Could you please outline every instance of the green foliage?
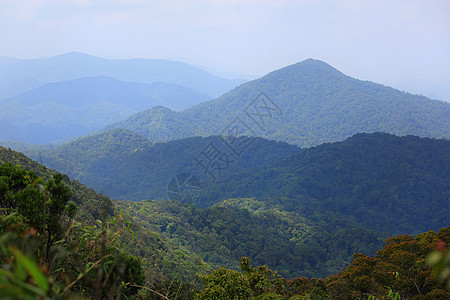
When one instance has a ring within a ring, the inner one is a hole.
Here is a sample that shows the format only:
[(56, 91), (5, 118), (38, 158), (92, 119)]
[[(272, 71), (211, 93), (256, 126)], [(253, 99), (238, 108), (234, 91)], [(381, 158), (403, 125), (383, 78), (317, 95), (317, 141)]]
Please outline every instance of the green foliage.
[(48, 260), (50, 249), (55, 242), (61, 238), (65, 228), (74, 216), (75, 209), (72, 203), (69, 204), (71, 193), (62, 180), (64, 176), (57, 174), (49, 180), (44, 183), (42, 178), (38, 178), (34, 173), (7, 163), (0, 166), (0, 183), (2, 196), (0, 196), (3, 208), (8, 212), (17, 212), (24, 217), (26, 223), (40, 232), (45, 242), (41, 250), (46, 253), (46, 259)]
[[(164, 296), (169, 299), (179, 299), (177, 300), (184, 299), (188, 300), (190, 299), (194, 299), (195, 296), (199, 291), (198, 287), (188, 282), (184, 282), (177, 280), (169, 280), (171, 281), (158, 282), (151, 284), (153, 291), (159, 291), (158, 293)], [(154, 292), (147, 294), (145, 299), (159, 300), (164, 298)]]
[(128, 223), (119, 218), (114, 218), (104, 223), (100, 222), (95, 226), (85, 226), (75, 225), (73, 236), (67, 237), (71, 240), (69, 245), (71, 249), (60, 263), (59, 269), (71, 270), (74, 267), (74, 276), (78, 271), (79, 275), (65, 288), (64, 293), (70, 290), (75, 291), (81, 291), (85, 294), (92, 294), (95, 298), (104, 297), (110, 297), (118, 293), (128, 296), (137, 294), (139, 287), (144, 284), (145, 276), (142, 269), (140, 259), (132, 256), (122, 250), (120, 246), (120, 237), (130, 230)]
[[(450, 227), (440, 229), (437, 234), (432, 231), (419, 234), (415, 237), (403, 235), (388, 239), (385, 247), (378, 252), (374, 258), (361, 254), (355, 254), (354, 260), (348, 268), (337, 275), (328, 278), (330, 293), (334, 295), (345, 292), (347, 294), (355, 296), (371, 295), (378, 298), (395, 299), (401, 298), (426, 297), (423, 299), (434, 299), (432, 295), (439, 294), (444, 298), (449, 297), (450, 293), (445, 292), (445, 283), (439, 281), (438, 277), (433, 273), (430, 267), (426, 262), (426, 258), (438, 247), (448, 250), (448, 245), (443, 239), (446, 233), (450, 232)], [(342, 287), (345, 287), (343, 292)]]
[[(133, 221), (126, 213), (120, 217), (128, 223), (134, 234), (123, 231), (117, 241), (122, 249), (131, 255), (141, 258), (142, 267), (147, 280), (163, 288), (162, 283), (177, 280), (195, 285), (200, 281), (196, 279), (196, 272), (204, 269), (209, 270), (209, 265), (204, 263), (198, 255), (181, 246), (163, 238), (159, 235), (150, 231)], [(63, 180), (72, 193), (71, 200), (66, 207), (64, 215), (73, 216), (76, 203), (77, 208), (75, 216), (75, 220), (86, 226), (98, 226), (98, 220), (104, 220), (115, 218), (119, 213), (109, 198), (90, 189), (75, 180), (71, 181), (64, 175)], [(0, 147), (0, 162), (19, 164), (25, 167), (28, 171), (23, 168), (11, 167), (11, 169), (19, 172), (14, 181), (18, 182), (28, 174), (33, 180), (37, 177), (32, 172), (49, 179), (53, 176), (57, 176), (58, 173), (32, 161), (20, 153)], [(62, 224), (68, 224), (70, 218), (61, 218)], [(33, 182), (29, 180), (20, 187)], [(7, 164), (0, 165), (5, 169)], [(187, 285), (183, 283), (183, 289)], [(9, 227), (4, 227), (5, 231)]]
[[(125, 228), (123, 222), (115, 220), (108, 221), (105, 226), (82, 226), (78, 223), (71, 224), (62, 239), (51, 249), (49, 258), (41, 257), (39, 247), (41, 241), (42, 233), (32, 228), (28, 228), (26, 222), (20, 227), (20, 220), (13, 215), (9, 215), (0, 219), (0, 224), (4, 225), (12, 223), (8, 232), (1, 231), (0, 241), (2, 269), (0, 269), (0, 283), (4, 288), (0, 289), (0, 295), (9, 299), (16, 299), (19, 294), (21, 298), (32, 299), (38, 298), (69, 297), (73, 295), (79, 295), (83, 297), (102, 298), (117, 295), (131, 296), (137, 294), (145, 279), (140, 260), (124, 252), (120, 249), (117, 239)], [(25, 249), (28, 254), (23, 254), (18, 248)]]
[(450, 227), (440, 229), (437, 234), (432, 231), (420, 234), (415, 237), (403, 235), (388, 239), (385, 247), (377, 253), (376, 257), (370, 257), (359, 253), (355, 254), (353, 262), (347, 268), (335, 275), (322, 279), (295, 278), (288, 280), (280, 277), (266, 266), (260, 266), (254, 269), (250, 264), (250, 259), (246, 257), (240, 258), (241, 272), (220, 268), (201, 278), (204, 284), (197, 296), (198, 299), (446, 299), (450, 298), (450, 292), (445, 291), (445, 284), (439, 281), (425, 261), (426, 256), (437, 248), (448, 251), (449, 245), (444, 241), (450, 231)]
[(282, 210), (296, 212), (314, 221), (321, 222), (328, 219), (341, 218), (354, 221), (364, 228), (390, 232), (395, 234), (406, 233), (414, 234), (431, 229), (436, 230), (449, 224), (450, 209), (448, 200), (450, 196), (450, 141), (444, 140), (424, 139), (412, 136), (398, 137), (378, 132), (377, 134), (359, 134), (342, 142), (322, 145), (308, 149), (258, 168), (230, 172), (219, 178), (215, 184), (205, 190), (205, 195), (210, 205), (230, 198), (247, 197), (255, 197), (273, 207), (278, 207)]
[[(109, 198), (97, 193), (93, 190), (86, 187), (76, 180), (70, 182), (69, 177), (62, 175), (59, 185), (62, 185), (62, 181), (70, 189), (71, 195), (70, 201), (66, 207), (68, 216), (74, 213), (74, 203), (77, 207), (77, 214), (76, 219), (83, 222), (92, 223), (98, 219), (102, 219), (102, 214), (105, 210), (105, 204), (108, 208), (107, 213), (110, 217), (114, 215), (112, 202)], [(31, 160), (21, 153), (0, 146), (0, 165), (4, 168), (16, 169), (19, 173), (16, 176), (9, 179), (3, 177), (3, 181), (12, 180), (18, 185), (22, 177), (27, 180), (16, 187), (11, 186), (3, 188), (8, 188), (13, 191), (17, 191), (25, 187), (25, 184), (30, 184), (40, 176), (46, 179), (60, 177), (59, 173), (35, 162)], [(33, 193), (29, 190), (36, 190), (39, 185), (37, 181), (33, 187), (30, 187), (26, 193)], [(20, 172), (28, 172), (28, 176), (22, 175)], [(2, 203), (2, 207), (8, 207), (8, 204)], [(24, 168), (15, 168), (16, 165), (22, 166)], [(0, 192), (2, 188), (2, 182), (0, 183)], [(30, 175), (32, 171), (36, 175)], [(8, 164), (15, 165), (8, 167)], [(4, 197), (2, 192), (0, 197)]]
[(291, 213), (268, 207), (264, 207), (266, 203), (251, 199), (229, 199), (210, 208), (200, 209), (173, 201), (116, 202), (119, 206), (137, 222), (180, 248), (179, 254), (181, 258), (195, 252), (202, 257), (205, 262), (212, 265), (235, 269), (240, 269), (236, 262), (241, 256), (250, 256), (255, 263), (274, 267), (285, 277), (290, 278), (298, 276), (321, 277), (336, 273), (350, 263), (353, 253), (358, 252), (373, 254), (383, 245), (384, 234), (359, 228), (352, 228), (351, 222), (339, 220), (329, 220), (327, 225), (313, 223), (296, 213)]
[[(211, 142), (223, 151), (228, 148), (219, 137), (202, 138), (198, 137), (164, 143), (152, 143), (145, 138), (127, 130), (121, 129), (115, 129), (91, 136), (81, 138), (54, 149), (43, 152), (30, 150), (26, 152), (36, 159), (40, 159), (46, 165), (88, 185), (96, 190), (101, 191), (115, 199), (124, 200), (167, 199), (166, 191), (168, 183), (172, 177), (180, 173), (187, 172), (195, 175), (206, 182), (212, 179), (204, 175), (204, 170), (195, 163), (195, 158), (199, 157), (201, 151)], [(251, 146), (238, 158), (229, 153), (231, 162), (225, 172), (258, 166), (299, 151), (296, 146), (265, 140), (259, 138), (254, 140)]]
[(266, 266), (259, 266), (256, 268), (252, 268), (250, 258), (246, 257), (240, 258), (241, 272), (220, 268), (214, 271), (210, 274), (202, 277), (203, 286), (201, 292), (197, 295), (196, 299), (282, 299), (276, 296), (284, 290), (283, 281), (276, 271), (272, 271)]
[(128, 222), (124, 221), (122, 216), (103, 223), (99, 221), (99, 226), (83, 226), (72, 221), (75, 214), (75, 206), (68, 202), (71, 196), (71, 191), (63, 180), (63, 175), (57, 174), (48, 180), (38, 177), (32, 172), (7, 163), (0, 165), (0, 178), (3, 209), (0, 215), (0, 261), (3, 266), (0, 272), (1, 295), (13, 299), (19, 296), (29, 299), (51, 297), (58, 295), (79, 294), (96, 298), (123, 294), (129, 296), (136, 294), (145, 279), (140, 260), (124, 252), (120, 247), (118, 238), (126, 235), (125, 231), (129, 229)]
[(450, 227), (440, 229), (438, 234), (439, 238), (437, 242), (437, 249), (428, 255), (427, 259), (427, 263), (433, 268), (433, 274), (438, 275), (440, 280), (447, 283), (447, 288), (450, 292), (450, 251), (448, 245), (450, 242)]
[[(14, 261), (4, 266), (0, 271), (0, 294), (3, 299), (15, 299), (20, 296), (21, 299), (33, 299), (45, 297), (49, 289), (49, 284), (45, 275), (41, 271), (36, 263), (31, 260), (17, 249), (9, 247), (9, 252), (14, 256)], [(35, 284), (27, 283), (27, 276), (36, 283)]]

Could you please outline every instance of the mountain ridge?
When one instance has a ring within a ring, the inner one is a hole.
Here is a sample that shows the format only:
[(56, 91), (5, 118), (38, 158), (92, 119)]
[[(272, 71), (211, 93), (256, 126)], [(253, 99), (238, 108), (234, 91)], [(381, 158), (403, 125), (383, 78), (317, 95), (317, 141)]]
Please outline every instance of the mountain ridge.
[(159, 105), (164, 105), (176, 110), (181, 110), (211, 98), (194, 90), (170, 83), (157, 82), (148, 84), (144, 83), (126, 82), (104, 76), (84, 77), (66, 81), (49, 83), (37, 88), (11, 98), (0, 100), (0, 121), (1, 127), (0, 140), (18, 140), (31, 143), (49, 143), (58, 140), (66, 140), (98, 130), (110, 123), (122, 120), (140, 111)]
[(299, 151), (298, 147), (284, 143), (257, 138), (241, 157), (236, 157), (226, 149), (220, 137), (214, 136), (205, 138), (195, 137), (167, 142), (154, 143), (144, 137), (126, 129), (117, 128), (72, 141), (51, 149), (24, 149), (24, 153), (52, 168), (67, 174), (73, 178), (118, 200), (130, 200), (137, 201), (154, 198), (167, 199), (166, 187), (173, 176), (184, 173), (190, 173), (205, 181), (210, 179), (196, 163), (196, 158), (202, 157), (203, 150), (212, 145), (228, 157), (227, 169), (250, 167), (289, 154)]
[[(289, 211), (301, 211), (310, 217), (314, 215), (342, 216), (352, 218), (366, 228), (397, 233), (405, 232), (414, 233), (432, 229), (436, 230), (450, 222), (450, 204), (448, 200), (450, 188), (449, 170), (450, 166), (450, 141), (443, 139), (422, 138), (415, 136), (399, 137), (384, 133), (357, 134), (341, 142), (327, 143), (303, 150), (295, 154), (275, 160), (268, 164), (245, 170), (234, 170), (219, 178), (215, 185), (205, 189), (204, 199), (208, 201), (204, 206), (209, 206), (229, 198), (252, 197), (271, 203), (277, 203)], [(380, 210), (384, 215), (375, 217), (384, 222), (376, 221), (374, 216)], [(414, 224), (409, 223), (410, 215), (414, 215)]]
[(125, 81), (130, 81), (143, 83), (164, 82), (180, 85), (214, 97), (219, 96), (235, 86), (246, 81), (237, 79), (231, 80), (216, 76), (201, 69), (182, 62), (160, 59), (108, 59), (77, 52), (70, 52), (57, 56), (13, 61), (7, 64), (3, 64), (0, 70), (0, 77), (2, 81), (0, 98), (7, 98), (50, 82), (68, 80), (83, 77), (103, 75)]
[[(219, 135), (237, 116), (259, 136), (266, 138), (295, 144), (302, 147), (341, 140), (359, 132), (386, 132), (397, 135), (416, 135), (450, 139), (450, 103), (431, 99), (421, 96), (408, 94), (383, 85), (351, 78), (322, 61), (308, 59), (308, 60), (274, 71), (258, 79), (245, 83), (216, 99), (204, 102), (178, 113), (161, 115), (154, 111), (141, 112), (140, 116), (146, 115), (150, 119), (159, 119), (160, 126), (144, 130), (141, 126), (146, 121), (141, 118), (139, 124), (133, 124), (133, 116), (126, 120), (107, 126), (107, 129), (118, 127), (129, 129), (147, 137), (154, 141), (175, 139), (198, 135), (202, 136)], [(266, 103), (271, 102), (279, 107), (280, 111), (277, 117), (266, 118), (267, 124), (263, 130), (259, 130), (254, 121), (244, 111), (249, 108), (255, 114), (255, 107), (262, 92), (267, 96)]]
[[(0, 104), (8, 103), (16, 101), (26, 105), (35, 105), (41, 101), (49, 99), (58, 103), (66, 105), (78, 105), (80, 100), (84, 103), (102, 99), (107, 100), (112, 103), (124, 105), (122, 98), (133, 98), (133, 101), (127, 101), (127, 105), (133, 110), (138, 111), (145, 110), (158, 105), (163, 105), (173, 110), (177, 111), (185, 109), (195, 104), (211, 99), (209, 96), (202, 94), (197, 91), (174, 84), (162, 82), (144, 83), (122, 81), (108, 76), (98, 75), (100, 76), (84, 77), (58, 82), (52, 82), (26, 92), (16, 96), (0, 100)], [(169, 97), (159, 96), (158, 93), (166, 93), (170, 89), (177, 89), (177, 95), (169, 95)], [(176, 103), (174, 98), (184, 95), (185, 103)]]

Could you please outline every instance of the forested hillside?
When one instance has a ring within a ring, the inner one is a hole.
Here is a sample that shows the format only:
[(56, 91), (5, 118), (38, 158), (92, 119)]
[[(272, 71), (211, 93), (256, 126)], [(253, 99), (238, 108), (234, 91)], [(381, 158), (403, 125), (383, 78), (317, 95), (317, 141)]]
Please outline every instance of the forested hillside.
[[(77, 219), (84, 222), (92, 223), (104, 213), (106, 206), (109, 217), (113, 215), (113, 204), (109, 198), (97, 193), (93, 190), (83, 185), (77, 181), (71, 181), (68, 176), (64, 176), (63, 181), (70, 186), (72, 194), (71, 200), (78, 205)], [(9, 163), (25, 168), (29, 171), (33, 172), (36, 176), (42, 177), (48, 179), (59, 173), (33, 161), (21, 153), (0, 146), (0, 164)]]
[(235, 299), (235, 294), (245, 299), (450, 299), (450, 254), (449, 250), (450, 236), (450, 227), (443, 227), (438, 232), (430, 231), (422, 233), (415, 236), (401, 235), (386, 240), (386, 246), (371, 257), (358, 253), (354, 255), (354, 259), (350, 266), (335, 275), (322, 279), (295, 278), (288, 280), (280, 276), (277, 271), (265, 266), (254, 267), (250, 258), (244, 256), (239, 260), (241, 272), (220, 268), (209, 274), (202, 277), (203, 287), (199, 294), (197, 299)]
[(123, 202), (121, 207), (143, 225), (174, 243), (186, 246), (189, 251), (200, 254), (208, 264), (237, 268), (236, 263), (240, 256), (250, 256), (257, 264), (270, 264), (286, 277), (305, 276), (323, 277), (335, 273), (349, 263), (353, 252), (362, 252), (373, 255), (387, 235), (401, 233), (414, 234), (431, 228), (436, 230), (449, 223), (449, 189), (450, 142), (413, 136), (399, 137), (382, 133), (356, 135), (344, 141), (301, 150), (294, 146), (258, 139), (214, 181), (207, 181), (203, 169), (196, 166), (195, 160), (210, 142), (218, 144), (222, 141), (218, 137), (186, 139), (164, 143), (153, 143), (134, 133), (120, 128), (72, 142), (41, 154), (40, 158), (48, 165), (85, 181), (101, 191), (114, 192), (114, 198), (127, 200), (151, 198), (167, 199), (167, 186), (171, 177), (184, 172), (196, 174), (206, 182), (195, 204), (205, 209), (186, 208), (178, 202), (145, 201), (137, 203)]
[(332, 219), (315, 222), (295, 212), (289, 212), (268, 206), (263, 202), (253, 199), (238, 198), (221, 202), (210, 208), (198, 209), (191, 205), (183, 205), (176, 201), (154, 201), (126, 202), (118, 201), (118, 205), (144, 227), (160, 234), (162, 238), (169, 240), (178, 245), (183, 245), (192, 252), (201, 256), (207, 264), (235, 269), (239, 268), (238, 261), (241, 256), (249, 256), (256, 264), (269, 265), (278, 271), (283, 277), (290, 278), (302, 276), (321, 278), (336, 273), (349, 264), (354, 253), (359, 252), (372, 255), (384, 245), (384, 241), (390, 234), (365, 229), (348, 220), (340, 219)]
[[(261, 194), (256, 198), (228, 198), (208, 208), (198, 208), (191, 204), (183, 204), (178, 201), (112, 201), (88, 188), (30, 160), (20, 153), (0, 147), (0, 200), (13, 205), (0, 215), (0, 228), (3, 235), (2, 247), (7, 247), (6, 255), (15, 255), (34, 280), (17, 288), (17, 282), (25, 281), (14, 261), (5, 262), (4, 268), (11, 268), (15, 272), (6, 279), (0, 271), (0, 281), (15, 289), (8, 292), (35, 295), (77, 294), (87, 298), (101, 295), (134, 294), (138, 292), (149, 297), (159, 297), (155, 292), (187, 299), (209, 299), (213, 294), (227, 300), (236, 292), (247, 294), (251, 298), (264, 294), (285, 298), (297, 295), (332, 297), (345, 295), (349, 297), (397, 293), (407, 298), (420, 294), (446, 297), (445, 286), (424, 261), (434, 249), (445, 250), (448, 243), (448, 229), (442, 229), (437, 235), (432, 232), (419, 235), (415, 238), (406, 235), (387, 240), (388, 244), (372, 258), (376, 250), (383, 248), (384, 241), (391, 233), (372, 230), (362, 221), (344, 214), (327, 214), (319, 204), (309, 201), (309, 210), (294, 209), (297, 200), (284, 197), (264, 197), (267, 190), (261, 187)], [(411, 162), (429, 154), (427, 148), (435, 154), (431, 169), (422, 168), (424, 173), (434, 171), (441, 175), (438, 163), (448, 169), (448, 161), (440, 161), (438, 156), (447, 153), (448, 142), (414, 137), (400, 138), (385, 134), (358, 135), (344, 142), (319, 146), (276, 160), (269, 164), (274, 179), (280, 178), (274, 166), (283, 166), (283, 162), (289, 162), (288, 168), (298, 169), (298, 156), (319, 163), (323, 162), (311, 151), (319, 147), (322, 159), (339, 162), (336, 157), (330, 157), (324, 153), (340, 154), (344, 149), (348, 157), (357, 157), (353, 148), (365, 148), (358, 156), (368, 158), (372, 147), (387, 148), (391, 151), (397, 147), (403, 149), (405, 158)], [(23, 205), (28, 201), (41, 201), (40, 195), (49, 199), (73, 200), (78, 206), (75, 219), (83, 222), (75, 228), (68, 227), (72, 210), (46, 215), (49, 220), (60, 220), (61, 230), (53, 232), (67, 238), (55, 252), (48, 251), (51, 247), (39, 243), (39, 238), (50, 236), (39, 225), (40, 216), (54, 210), (50, 206), (56, 201), (43, 202), (43, 209), (38, 211), (36, 206)], [(104, 276), (98, 267), (101, 261), (111, 276), (104, 279), (102, 290), (94, 283), (96, 276)], [(94, 271), (89, 270), (76, 280), (76, 269), (90, 263)], [(13, 248), (26, 242), (28, 251), (23, 256)], [(257, 264), (266, 264), (280, 273), (273, 273), (267, 266), (251, 267), (250, 260)], [(120, 279), (130, 283), (119, 289), (114, 282)], [(129, 142), (128, 147), (112, 147), (125, 152), (136, 146)], [(327, 168), (315, 167), (316, 173), (329, 174)], [(380, 218), (387, 213), (385, 209), (379, 209), (374, 218)], [(123, 135), (133, 141), (137, 136), (122, 130)], [(48, 275), (36, 270), (39, 260), (40, 268), (48, 268)], [(268, 166), (252, 170), (262, 170), (262, 174), (254, 173), (261, 179)], [(446, 206), (438, 201), (439, 211), (446, 213)], [(38, 259), (40, 250), (49, 253), (46, 258)], [(435, 262), (440, 263), (444, 255), (437, 252)], [(302, 276), (321, 278), (333, 274), (337, 274), (326, 279), (308, 279)], [(421, 219), (413, 218), (418, 226), (432, 226), (420, 223)], [(249, 280), (256, 280), (258, 288), (252, 284), (247, 286)], [(43, 181), (42, 190), (33, 182)], [(9, 163), (25, 166), (29, 171), (14, 166)], [(404, 172), (415, 171), (405, 165)], [(237, 168), (229, 175), (243, 172)], [(409, 146), (409, 152), (402, 148), (402, 144)], [(64, 290), (64, 280), (71, 284)], [(370, 163), (366, 160), (367, 168), (378, 162)], [(222, 267), (211, 273), (211, 267)], [(341, 159), (345, 170), (345, 154)], [(365, 253), (355, 255), (351, 264), (352, 255), (357, 252)], [(67, 247), (67, 252), (61, 252), (61, 247)], [(242, 183), (253, 187), (242, 178)], [(281, 172), (287, 175), (286, 170), (280, 167)], [(58, 266), (66, 268), (64, 274)], [(151, 147), (156, 146), (144, 139)], [(66, 195), (56, 198), (57, 193)], [(224, 177), (217, 182), (223, 184)], [(70, 231), (64, 235), (64, 228)], [(37, 178), (35, 173), (44, 178)]]
[(232, 90), (216, 100), (209, 101), (178, 113), (166, 109), (156, 108), (141, 112), (123, 121), (114, 124), (106, 128), (125, 128), (147, 137), (152, 141), (166, 141), (188, 137), (218, 135), (238, 124), (239, 134), (259, 136), (273, 140), (283, 141), (303, 147), (342, 140), (357, 133), (385, 132), (397, 135), (415, 135), (424, 137), (449, 138), (450, 126), (450, 103), (432, 100), (422, 96), (408, 94), (379, 84), (355, 79), (345, 75), (322, 61), (309, 59), (302, 62), (272, 72), (261, 78), (244, 84)]
[[(121, 207), (126, 219), (133, 222), (134, 238), (123, 242), (123, 247), (132, 254), (142, 258), (142, 266), (149, 280), (159, 282), (171, 279), (188, 281), (199, 268), (208, 269), (210, 265), (238, 268), (237, 261), (241, 256), (251, 256), (258, 264), (269, 264), (280, 269), (281, 274), (289, 278), (297, 276), (309, 276), (322, 277), (335, 273), (348, 264), (354, 251), (372, 254), (383, 245), (383, 241), (387, 234), (354, 227), (351, 222), (333, 221), (325, 225), (313, 222), (298, 214), (280, 211), (254, 199), (239, 199), (229, 200), (207, 209), (198, 209), (191, 205), (184, 205), (177, 201), (113, 202), (108, 198), (85, 187), (77, 181), (71, 181), (65, 176), (64, 181), (72, 192), (71, 200), (78, 205), (76, 219), (87, 224), (94, 225), (96, 220), (104, 220), (105, 208), (110, 219), (119, 212), (115, 205)], [(20, 153), (0, 147), (0, 163), (7, 162), (23, 166), (41, 176), (48, 178), (57, 173), (30, 160)], [(198, 257), (202, 257), (206, 264), (202, 266)]]
[[(88, 188), (75, 180), (71, 180), (64, 174), (62, 180), (70, 193), (70, 199), (77, 207), (74, 219), (86, 226), (94, 226), (89, 230), (100, 229), (97, 221), (105, 222), (113, 219), (119, 223), (111, 233), (118, 241), (121, 250), (142, 259), (142, 268), (149, 282), (160, 283), (169, 280), (179, 280), (188, 282), (195, 277), (195, 272), (201, 268), (208, 270), (209, 266), (203, 263), (199, 256), (177, 245), (166, 239), (162, 239), (158, 234), (145, 229), (126, 214), (122, 214), (111, 199)], [(59, 173), (43, 166), (29, 159), (21, 153), (0, 146), (0, 166), (9, 170), (6, 164), (18, 165), (18, 169), (27, 170), (32, 173), (28, 175), (20, 171), (12, 170), (24, 177), (28, 176), (39, 176), (48, 181)], [(12, 176), (8, 173), (0, 172), (0, 197), (8, 190), (8, 184), (4, 185), (6, 179), (13, 183), (21, 178), (17, 176)], [(118, 232), (122, 232), (120, 226), (129, 228), (122, 238), (121, 234), (117, 237)], [(32, 185), (33, 181), (28, 184)]]
[[(152, 143), (147, 139), (130, 131), (122, 129), (115, 129), (79, 139), (54, 149), (46, 150), (39, 149), (33, 150), (24, 150), (27, 154), (49, 167), (65, 174), (115, 199), (126, 200), (167, 199), (167, 186), (171, 178), (181, 173), (187, 173), (194, 174), (206, 184), (211, 181), (210, 176), (206, 175), (203, 168), (199, 166), (195, 159), (204, 158), (204, 154), (216, 149), (220, 152), (222, 169), (220, 173), (224, 174), (230, 170), (255, 167), (271, 161), (300, 151), (297, 147), (285, 143), (269, 141), (257, 137), (242, 154), (239, 158), (231, 152), (219, 137), (211, 137), (205, 138), (197, 137), (162, 143)], [(218, 171), (214, 171), (215, 176), (220, 177)]]
[(411, 136), (399, 137), (381, 133), (375, 134), (358, 134), (342, 142), (326, 144), (304, 150), (287, 158), (283, 158), (268, 165), (246, 170), (227, 173), (212, 186), (205, 191), (205, 204), (210, 205), (225, 199), (240, 197), (254, 197), (272, 204), (281, 206), (283, 210), (294, 211), (317, 221), (337, 217), (349, 218), (368, 228), (396, 233), (415, 233), (431, 229), (436, 230), (450, 223), (450, 142), (446, 140), (438, 140)]
[(287, 211), (297, 212), (309, 219), (317, 221), (339, 217), (349, 218), (367, 228), (395, 233), (417, 233), (431, 228), (436, 230), (449, 222), (450, 160), (450, 142), (413, 136), (401, 137), (381, 133), (356, 135), (344, 141), (301, 150), (293, 146), (257, 138), (239, 157), (227, 152), (230, 161), (227, 169), (212, 172), (213, 178), (194, 159), (205, 159), (205, 153), (212, 150), (211, 145), (216, 145), (221, 152), (228, 149), (218, 137), (184, 139), (165, 143), (153, 143), (142, 137), (126, 130), (118, 129), (81, 139), (47, 151), (34, 151), (33, 158), (88, 185), (118, 200), (168, 199), (167, 190), (171, 178), (184, 173), (196, 175), (200, 182), (201, 193), (196, 200), (196, 206), (206, 207), (231, 198), (256, 198)]

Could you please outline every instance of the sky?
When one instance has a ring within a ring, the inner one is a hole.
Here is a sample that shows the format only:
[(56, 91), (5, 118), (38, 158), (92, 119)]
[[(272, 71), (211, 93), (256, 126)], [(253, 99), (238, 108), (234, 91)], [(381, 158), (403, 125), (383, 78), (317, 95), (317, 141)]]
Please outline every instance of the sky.
[(411, 92), (450, 102), (450, 1), (426, 0), (421, 1), (371, 0), (326, 1), (280, 0), (190, 0), (186, 1), (172, 0), (0, 0), (0, 55), (21, 58), (32, 58), (57, 55), (72, 51), (76, 51), (107, 58), (160, 58), (181, 61), (221, 72), (231, 72), (246, 75), (262, 75), (308, 58), (321, 59), (351, 77), (380, 83)]

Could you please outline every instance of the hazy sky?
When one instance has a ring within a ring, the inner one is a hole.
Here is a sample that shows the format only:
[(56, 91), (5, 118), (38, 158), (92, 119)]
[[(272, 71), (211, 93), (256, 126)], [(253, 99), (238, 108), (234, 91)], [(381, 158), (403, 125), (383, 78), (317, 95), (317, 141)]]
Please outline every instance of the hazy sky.
[(79, 51), (98, 56), (110, 58), (128, 58), (139, 57), (178, 60), (211, 68), (219, 71), (261, 75), (308, 58), (323, 60), (350, 76), (385, 84), (393, 87), (450, 101), (450, 1), (394, 1), (298, 1), (254, 0), (250, 1), (216, 0), (203, 1), (101, 0), (0, 0), (0, 56), (27, 58), (56, 55), (71, 51)]

